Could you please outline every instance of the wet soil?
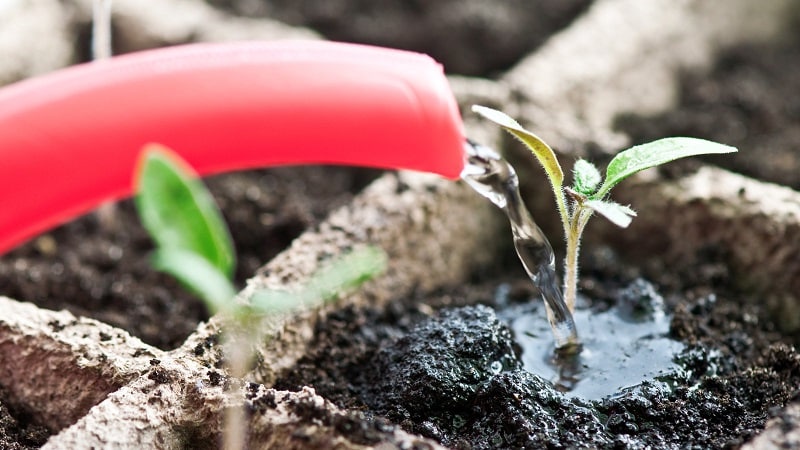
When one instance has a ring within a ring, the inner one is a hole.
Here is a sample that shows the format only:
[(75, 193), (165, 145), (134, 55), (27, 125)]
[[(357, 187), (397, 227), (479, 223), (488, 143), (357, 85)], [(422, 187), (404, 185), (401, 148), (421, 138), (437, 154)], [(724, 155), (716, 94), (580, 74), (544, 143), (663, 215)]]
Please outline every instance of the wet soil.
[[(164, 349), (176, 348), (209, 315), (202, 302), (182, 288), (175, 280), (152, 269), (149, 262), (152, 242), (140, 224), (131, 200), (119, 202), (109, 217), (93, 213), (58, 228), (0, 257), (0, 294), (22, 301), (29, 301), (47, 309), (66, 309), (77, 315), (91, 317), (124, 329), (148, 343)], [(324, 219), (328, 212), (346, 203), (376, 175), (377, 171), (343, 168), (304, 167), (300, 168), (281, 168), (222, 175), (209, 179), (208, 183), (231, 229), (239, 259), (235, 280), (241, 284), (303, 231)]]
[(212, 4), (249, 17), (267, 17), (297, 26), (310, 27), (329, 39), (399, 48), (427, 53), (443, 63), (448, 73), (490, 76), (506, 70), (546, 40), (548, 36), (565, 27), (591, 4), (591, 0), (508, 0), (501, 2), (488, 2), (484, 0), (441, 0), (433, 1), (384, 0), (379, 2), (369, 0), (205, 0)]
[[(757, 304), (718, 287), (719, 272), (694, 268), (699, 275), (679, 290), (669, 288), (677, 274), (665, 273), (661, 280), (655, 280), (672, 315), (669, 336), (686, 345), (675, 359), (681, 369), (598, 400), (565, 396), (547, 380), (523, 369), (519, 346), (497, 310), (541, 300), (520, 269), (513, 268), (433, 296), (399, 299), (384, 311), (351, 308), (338, 311), (318, 325), (315, 349), (279, 380), (277, 388), (296, 390), (308, 385), (339, 406), (386, 418), (406, 429), (432, 438), (452, 448), (563, 448), (575, 447), (622, 448), (736, 448), (763, 429), (766, 420), (800, 392), (800, 354), (776, 332)], [(608, 249), (589, 254), (581, 290), (592, 300), (585, 306), (599, 313), (614, 307), (620, 293), (642, 283), (638, 269), (617, 264)]]
[(800, 38), (800, 34), (792, 41), (767, 45), (751, 44), (728, 49), (719, 59), (711, 73), (686, 73), (682, 76), (679, 105), (666, 113), (651, 117), (631, 116), (619, 117), (617, 127), (631, 136), (637, 144), (662, 137), (683, 135), (710, 139), (738, 147), (739, 153), (722, 157), (707, 157), (706, 160), (742, 174), (800, 189), (800, 98), (797, 94), (800, 90)]
[(50, 436), (50, 432), (43, 427), (33, 424), (24, 412), (8, 405), (4, 401), (6, 394), (4, 389), (0, 385), (0, 448), (7, 450), (24, 450), (40, 448)]

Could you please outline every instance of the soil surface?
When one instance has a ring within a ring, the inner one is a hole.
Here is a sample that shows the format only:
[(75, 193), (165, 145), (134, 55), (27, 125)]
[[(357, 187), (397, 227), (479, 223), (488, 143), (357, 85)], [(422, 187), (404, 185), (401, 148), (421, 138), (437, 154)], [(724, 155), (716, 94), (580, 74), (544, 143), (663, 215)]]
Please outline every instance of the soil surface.
[(679, 106), (666, 113), (652, 117), (620, 117), (616, 126), (632, 136), (636, 144), (667, 136), (692, 136), (714, 140), (738, 147), (739, 153), (722, 157), (707, 157), (706, 160), (748, 176), (789, 186), (796, 189), (800, 188), (800, 96), (796, 95), (800, 89), (800, 34), (795, 40), (778, 45), (748, 45), (731, 48), (722, 55), (711, 73), (685, 73), (682, 78), (682, 88)]
[[(0, 257), (0, 294), (22, 301), (29, 301), (48, 309), (66, 309), (77, 315), (91, 317), (121, 328), (150, 344), (165, 349), (176, 348), (194, 330), (199, 322), (209, 317), (203, 303), (185, 290), (171, 277), (154, 271), (150, 265), (149, 255), (153, 247), (151, 240), (139, 222), (131, 200), (120, 202), (107, 213), (93, 213), (58, 228)], [(239, 260), (235, 279), (240, 285), (303, 231), (324, 219), (328, 212), (346, 203), (379, 172), (372, 170), (323, 167), (284, 168), (228, 174), (209, 179), (208, 184), (220, 207), (231, 230)]]
[(256, 16), (267, 17), (293, 25), (312, 28), (329, 39), (385, 46), (417, 51), (429, 54), (442, 63), (448, 73), (491, 76), (509, 68), (539, 45), (554, 32), (565, 27), (591, 4), (591, 0), (508, 0), (501, 2), (490, 2), (483, 0), (444, 0), (430, 1), (384, 0), (378, 2), (369, 0), (205, 0), (209, 3), (249, 17)]
[[(695, 268), (696, 277), (681, 291), (669, 289), (679, 275), (667, 274), (655, 283), (660, 287), (672, 316), (669, 335), (687, 346), (675, 358), (681, 370), (597, 401), (564, 396), (549, 382), (523, 369), (518, 345), (497, 311), (519, 303), (541, 302), (522, 271), (512, 267), (486, 279), (426, 298), (400, 299), (384, 311), (351, 308), (336, 312), (318, 326), (316, 348), (278, 382), (277, 389), (299, 390), (308, 384), (340, 406), (384, 417), (414, 433), (422, 434), (453, 448), (561, 448), (589, 446), (603, 448), (684, 448), (688, 442), (701, 448), (736, 448), (762, 430), (766, 420), (788, 401), (800, 395), (800, 355), (777, 334), (757, 306), (717, 287), (720, 275), (709, 262), (709, 267)], [(599, 312), (612, 308), (621, 292), (643, 284), (637, 269), (618, 264), (608, 249), (588, 255), (581, 289), (591, 300), (587, 307)], [(497, 295), (500, 286), (508, 295)]]
[(7, 405), (3, 402), (6, 396), (5, 390), (0, 385), (0, 448), (7, 450), (23, 450), (40, 448), (46, 442), (50, 435), (49, 431), (43, 427), (32, 424), (25, 413)]

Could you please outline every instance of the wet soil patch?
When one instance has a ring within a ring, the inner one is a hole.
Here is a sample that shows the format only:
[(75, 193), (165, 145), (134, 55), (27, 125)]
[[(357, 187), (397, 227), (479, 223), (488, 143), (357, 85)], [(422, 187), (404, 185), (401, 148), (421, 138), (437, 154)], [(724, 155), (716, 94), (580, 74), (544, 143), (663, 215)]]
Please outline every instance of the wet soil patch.
[[(22, 301), (29, 301), (48, 309), (66, 309), (77, 315), (92, 317), (123, 329), (151, 344), (164, 349), (176, 348), (209, 315), (202, 302), (180, 287), (175, 280), (152, 269), (148, 259), (153, 244), (139, 222), (131, 200), (119, 202), (110, 215), (92, 213), (52, 231), (0, 257), (0, 294)], [(240, 285), (303, 231), (324, 219), (331, 210), (346, 203), (379, 173), (373, 170), (323, 167), (298, 167), (232, 173), (211, 178), (207, 182), (230, 226), (239, 260), (235, 279)]]
[(0, 384), (0, 448), (7, 450), (19, 450), (38, 449), (45, 443), (50, 436), (50, 432), (44, 427), (32, 423), (29, 417), (22, 411), (8, 404), (6, 398), (7, 397), (5, 389)]
[(692, 136), (714, 140), (738, 147), (739, 154), (705, 158), (734, 172), (800, 189), (800, 95), (800, 76), (800, 38), (793, 41), (776, 44), (749, 44), (729, 49), (721, 55), (711, 73), (686, 73), (682, 75), (679, 105), (671, 111), (652, 117), (631, 116), (619, 117), (617, 127), (631, 136), (636, 144), (667, 136)]
[[(298, 390), (307, 385), (340, 406), (386, 418), (412, 432), (431, 437), (452, 448), (562, 448), (579, 447), (620, 448), (685, 448), (688, 444), (704, 448), (738, 447), (763, 429), (766, 420), (797, 395), (800, 384), (800, 356), (772, 327), (757, 304), (710, 285), (707, 278), (678, 290), (660, 287), (672, 316), (669, 334), (687, 347), (675, 357), (682, 369), (599, 400), (574, 399), (556, 390), (551, 382), (522, 369), (519, 347), (496, 311), (540, 300), (521, 271), (511, 268), (509, 273), (449, 290), (437, 295), (398, 300), (385, 310), (343, 308), (318, 325), (316, 347), (278, 381), (278, 389)], [(641, 282), (637, 268), (615, 266), (592, 270), (591, 262), (609, 258), (607, 249), (601, 257), (588, 257), (582, 290), (591, 300), (585, 307), (601, 312), (614, 308), (619, 293)]]
[(591, 0), (513, 0), (501, 2), (488, 2), (484, 0), (440, 0), (433, 2), (426, 1), (386, 0), (378, 2), (368, 0), (206, 0), (212, 4), (249, 17), (258, 16), (279, 20), (292, 25), (312, 28), (329, 39), (393, 47), (427, 53), (443, 63), (447, 72), (468, 75), (491, 75), (506, 70), (546, 40), (548, 36), (565, 27), (591, 4)]
[[(671, 318), (667, 313), (664, 300), (653, 285), (642, 278), (638, 278), (615, 294), (616, 303), (610, 309), (603, 303), (593, 308), (588, 306), (586, 298), (580, 295), (573, 316), (580, 338), (582, 352), (575, 354), (555, 350), (553, 335), (542, 303), (534, 301), (500, 308), (496, 315), (514, 331), (515, 340), (521, 347), (523, 368), (552, 382), (558, 390), (570, 397), (592, 400), (598, 400), (618, 393), (645, 380), (657, 379), (663, 382), (671, 382), (673, 378), (682, 376), (684, 369), (674, 361), (674, 356), (684, 351), (684, 345), (668, 336)], [(505, 285), (498, 289), (498, 300), (503, 298)]]

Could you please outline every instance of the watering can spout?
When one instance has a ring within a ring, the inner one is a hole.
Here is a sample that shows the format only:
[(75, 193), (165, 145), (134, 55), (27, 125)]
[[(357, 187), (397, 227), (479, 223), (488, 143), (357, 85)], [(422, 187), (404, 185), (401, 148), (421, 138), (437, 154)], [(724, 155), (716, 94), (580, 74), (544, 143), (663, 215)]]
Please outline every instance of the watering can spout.
[(179, 153), (201, 176), (237, 169), (297, 164), (335, 164), (426, 171), (456, 180), (464, 166), (464, 131), (457, 105), (440, 65), (424, 54), (368, 46), (317, 41), (279, 41), (217, 44), (197, 44), (142, 52), (76, 66), (0, 89), (0, 219), (0, 254), (45, 230), (91, 210), (104, 201), (122, 198), (132, 193), (132, 177), (141, 148), (150, 143), (160, 143)]

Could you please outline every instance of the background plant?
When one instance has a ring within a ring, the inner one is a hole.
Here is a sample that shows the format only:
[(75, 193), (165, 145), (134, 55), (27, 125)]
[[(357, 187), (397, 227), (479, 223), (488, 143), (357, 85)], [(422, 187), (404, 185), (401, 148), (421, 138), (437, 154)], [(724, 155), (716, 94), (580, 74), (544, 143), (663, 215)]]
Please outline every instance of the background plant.
[(220, 212), (211, 195), (188, 164), (172, 151), (160, 145), (150, 145), (144, 149), (135, 177), (136, 191), (135, 201), (140, 218), (156, 245), (152, 258), (154, 267), (173, 276), (187, 288), (203, 299), (211, 312), (223, 311), (241, 318), (248, 315), (277, 313), (330, 300), (368, 280), (384, 270), (387, 258), (380, 249), (368, 246), (358, 248), (331, 260), (329, 264), (316, 272), (302, 286), (292, 291), (260, 289), (255, 292), (247, 305), (233, 302), (237, 290), (232, 281), (236, 257), (230, 233)]
[[(329, 264), (316, 272), (298, 289), (291, 291), (264, 289), (257, 290), (246, 303), (235, 301), (236, 290), (231, 279), (235, 266), (235, 253), (230, 233), (220, 212), (211, 195), (188, 164), (167, 148), (155, 144), (144, 148), (135, 177), (136, 193), (136, 205), (142, 222), (157, 245), (152, 257), (155, 268), (172, 275), (202, 299), (212, 313), (219, 311), (224, 315), (223, 334), (229, 373), (236, 378), (243, 378), (252, 358), (250, 343), (261, 341), (263, 336), (259, 328), (262, 317), (291, 312), (296, 309), (316, 305), (336, 298), (344, 292), (356, 287), (384, 270), (387, 256), (376, 247), (361, 247), (332, 260)], [(243, 408), (227, 408), (224, 421), (223, 446), (226, 450), (238, 450), (246, 447), (246, 413)], [(235, 383), (230, 383), (230, 395), (237, 395)]]
[(135, 201), (141, 222), (148, 231), (156, 246), (152, 259), (154, 267), (175, 277), (187, 288), (203, 299), (212, 313), (228, 308), (236, 293), (232, 280), (236, 257), (231, 237), (223, 218), (211, 195), (190, 167), (169, 149), (158, 145), (150, 145), (144, 149), (135, 177), (136, 191)]
[(628, 206), (619, 204), (609, 199), (609, 192), (621, 181), (640, 171), (682, 158), (704, 154), (717, 154), (737, 152), (736, 148), (702, 139), (683, 137), (666, 138), (633, 147), (618, 153), (610, 162), (606, 169), (605, 180), (595, 165), (583, 159), (577, 160), (573, 167), (573, 183), (571, 187), (564, 186), (564, 174), (554, 151), (541, 139), (504, 113), (490, 108), (474, 105), (473, 111), (494, 122), (521, 141), (534, 154), (546, 173), (554, 194), (566, 241), (566, 256), (564, 268), (564, 300), (569, 310), (573, 312), (577, 294), (578, 264), (581, 236), (588, 221), (596, 211), (616, 225), (625, 229), (637, 214)]

